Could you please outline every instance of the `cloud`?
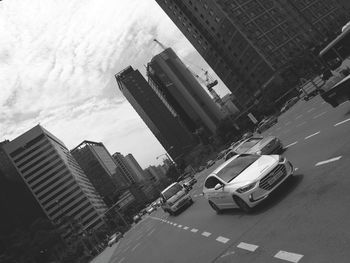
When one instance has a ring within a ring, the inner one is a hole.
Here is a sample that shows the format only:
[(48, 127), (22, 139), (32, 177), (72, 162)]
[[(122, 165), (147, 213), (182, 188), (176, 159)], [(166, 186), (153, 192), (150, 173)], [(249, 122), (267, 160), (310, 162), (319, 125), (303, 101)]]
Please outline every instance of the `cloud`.
[(102, 141), (110, 151), (132, 152), (139, 159), (143, 166), (155, 162), (154, 157), (165, 151), (164, 150), (132, 108), (123, 97), (116, 84), (114, 74), (131, 64), (145, 74), (143, 66), (157, 53), (161, 52), (161, 48), (154, 43), (152, 39), (157, 38), (166, 45), (171, 46), (182, 56), (193, 55), (194, 49), (154, 0), (33, 0), (29, 1), (12, 0), (0, 2), (0, 139), (12, 139), (39, 123), (66, 143), (70, 149), (85, 139)]

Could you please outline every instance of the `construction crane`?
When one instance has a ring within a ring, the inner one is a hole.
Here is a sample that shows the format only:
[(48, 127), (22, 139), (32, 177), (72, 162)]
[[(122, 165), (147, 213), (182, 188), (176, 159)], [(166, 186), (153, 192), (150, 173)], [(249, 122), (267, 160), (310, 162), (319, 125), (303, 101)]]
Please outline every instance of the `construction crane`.
[(161, 42), (156, 39), (153, 39), (153, 41), (157, 43), (163, 50), (166, 50), (168, 48), (166, 46), (161, 43)]

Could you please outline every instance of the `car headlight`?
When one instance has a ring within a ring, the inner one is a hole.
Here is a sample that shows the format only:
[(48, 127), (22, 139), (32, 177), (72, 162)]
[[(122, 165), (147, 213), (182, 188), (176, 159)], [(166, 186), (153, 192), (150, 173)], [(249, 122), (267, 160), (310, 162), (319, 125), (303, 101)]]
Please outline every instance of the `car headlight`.
[(238, 189), (237, 190), (238, 193), (243, 193), (248, 191), (254, 188), (257, 183), (258, 182), (254, 182), (254, 183), (249, 184)]

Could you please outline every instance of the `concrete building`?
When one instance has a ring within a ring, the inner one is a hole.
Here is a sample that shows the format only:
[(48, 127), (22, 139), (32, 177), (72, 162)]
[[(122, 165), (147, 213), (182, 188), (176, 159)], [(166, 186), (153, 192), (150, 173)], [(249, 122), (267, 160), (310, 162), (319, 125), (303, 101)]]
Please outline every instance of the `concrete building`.
[(159, 90), (166, 100), (179, 115), (181, 119), (185, 124), (187, 128), (193, 132), (198, 128), (202, 126), (212, 133), (215, 133), (219, 121), (224, 118), (224, 117), (219, 108), (197, 80), (171, 48), (164, 49), (164, 51), (152, 58), (151, 62), (147, 66), (147, 71), (148, 81), (151, 87), (156, 90)]
[(119, 170), (113, 159), (108, 152), (103, 143), (94, 142), (90, 141), (84, 141), (73, 149), (72, 148), (71, 153), (80, 166), (83, 170), (98, 193), (103, 197), (106, 204), (110, 206), (114, 203), (114, 199), (118, 191), (124, 189), (130, 185), (130, 184), (127, 180)]
[(141, 182), (145, 180), (144, 176), (144, 172), (143, 170), (137, 161), (131, 153), (130, 153), (125, 156), (125, 159), (129, 167), (136, 176), (138, 181)]
[(182, 156), (185, 152), (193, 147), (194, 143), (192, 134), (183, 124), (176, 112), (169, 107), (169, 105), (165, 104), (146, 81), (138, 70), (135, 70), (130, 66), (125, 69), (116, 75), (117, 82), (120, 89), (129, 102), (164, 148), (174, 160)]
[[(3, 149), (2, 146), (10, 142), (5, 140), (4, 142), (0, 142), (0, 209), (1, 213), (0, 222), (0, 235), (4, 236), (14, 233), (18, 229), (25, 229), (27, 228), (40, 218), (48, 218), (19, 174), (9, 158)], [(1, 249), (1, 243), (0, 245), (0, 251)]]
[(325, 32), (330, 32), (344, 24), (344, 11), (337, 0), (280, 0), (256, 0), (238, 1), (222, 0), (218, 1), (204, 0), (199, 1), (183, 0), (155, 0), (172, 20), (232, 92), (240, 101), (243, 108), (254, 104), (256, 95), (275, 81), (281, 81), (280, 76), (289, 77), (288, 70), (283, 68), (290, 58), (296, 51), (307, 47), (310, 42), (317, 43), (323, 36)]
[(129, 164), (125, 158), (120, 152), (117, 152), (112, 155), (112, 156), (114, 159), (118, 164), (122, 170), (125, 177), (127, 177), (130, 184), (134, 184), (137, 182), (139, 182), (139, 180), (137, 176), (134, 172), (130, 167)]
[[(102, 226), (104, 222), (102, 218), (107, 207), (92, 185), (81, 168), (63, 143), (56, 137), (39, 125), (38, 125), (3, 146), (4, 151), (10, 159), (19, 174), (37, 201), (48, 218), (54, 223), (60, 223), (63, 227), (63, 218), (67, 216), (77, 221), (85, 230), (96, 229)], [(68, 236), (72, 233), (70, 228), (65, 227), (66, 231), (64, 237)]]

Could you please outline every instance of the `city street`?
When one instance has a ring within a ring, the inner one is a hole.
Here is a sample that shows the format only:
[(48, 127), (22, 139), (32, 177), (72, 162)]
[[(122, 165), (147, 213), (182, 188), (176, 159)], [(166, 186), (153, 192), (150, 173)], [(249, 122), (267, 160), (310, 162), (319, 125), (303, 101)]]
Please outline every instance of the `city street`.
[(198, 181), (191, 192), (195, 203), (177, 216), (170, 216), (159, 209), (134, 226), (117, 244), (107, 249), (95, 259), (92, 263), (102, 263), (141, 262), (145, 263), (196, 262), (238, 262), (242, 263), (281, 262), (308, 262), (327, 263), (332, 262), (345, 263), (350, 261), (350, 228), (348, 224), (350, 220), (350, 173), (350, 103), (346, 102), (334, 109), (317, 96), (308, 102), (300, 101), (288, 111), (280, 116), (277, 124), (262, 134), (278, 136), (287, 148), (284, 154), (295, 166), (295, 176), (289, 179), (249, 215), (237, 210), (229, 210), (219, 215), (214, 212), (202, 195), (202, 185), (205, 177), (223, 161), (219, 161), (213, 166), (196, 175)]

